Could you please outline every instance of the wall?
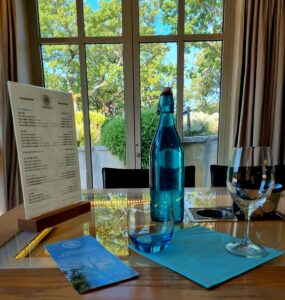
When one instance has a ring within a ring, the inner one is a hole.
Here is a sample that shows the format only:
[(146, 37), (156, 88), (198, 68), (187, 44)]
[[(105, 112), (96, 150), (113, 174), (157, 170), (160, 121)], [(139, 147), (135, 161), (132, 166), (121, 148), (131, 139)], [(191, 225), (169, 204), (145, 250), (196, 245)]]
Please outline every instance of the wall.
[(191, 137), (183, 139), (183, 144), (185, 160), (185, 165), (195, 165), (195, 185), (199, 187), (207, 186), (211, 186), (210, 177), (210, 164), (217, 164), (218, 142), (218, 136), (207, 136), (203, 137)]
[[(103, 186), (102, 179), (102, 175), (101, 171), (103, 167), (122, 168), (126, 168), (123, 164), (118, 158), (111, 154), (111, 153), (106, 146), (92, 146), (92, 162), (93, 184), (93, 188), (102, 188)], [(85, 151), (83, 147), (78, 148), (81, 183), (82, 188), (86, 188), (86, 181), (85, 158)]]
[[(183, 144), (185, 156), (185, 165), (195, 165), (195, 182), (196, 186), (210, 186), (210, 164), (217, 164), (217, 158), (218, 136), (206, 136), (204, 137), (196, 137), (184, 138)], [(106, 146), (92, 146), (92, 160), (93, 164), (92, 168), (93, 174), (93, 184), (94, 188), (102, 188), (102, 176), (101, 169), (104, 167), (125, 168), (122, 162), (115, 156), (110, 153)], [(81, 182), (81, 187), (86, 188), (85, 154), (84, 147), (78, 148)]]

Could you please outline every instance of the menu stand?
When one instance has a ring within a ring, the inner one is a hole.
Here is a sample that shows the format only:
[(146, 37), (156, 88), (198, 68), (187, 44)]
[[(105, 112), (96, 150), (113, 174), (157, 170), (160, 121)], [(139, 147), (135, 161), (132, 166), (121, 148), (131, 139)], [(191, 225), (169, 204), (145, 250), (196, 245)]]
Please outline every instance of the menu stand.
[(18, 219), (18, 226), (20, 230), (24, 231), (39, 232), (45, 229), (80, 215), (90, 211), (91, 207), (90, 202), (81, 202), (74, 204), (52, 211), (30, 219)]

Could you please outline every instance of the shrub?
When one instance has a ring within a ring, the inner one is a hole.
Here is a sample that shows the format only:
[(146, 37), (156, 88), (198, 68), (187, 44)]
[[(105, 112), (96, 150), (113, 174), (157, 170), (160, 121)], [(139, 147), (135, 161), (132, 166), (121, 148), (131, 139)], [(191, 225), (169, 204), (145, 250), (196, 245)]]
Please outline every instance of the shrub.
[[(112, 154), (116, 156), (122, 161), (126, 164), (126, 151), (125, 128), (125, 121), (123, 117), (114, 117), (113, 119), (106, 121), (102, 127), (101, 136), (101, 143), (109, 148)], [(149, 162), (149, 153), (151, 144), (157, 128), (159, 117), (156, 113), (156, 109), (152, 108), (142, 109), (141, 118), (141, 137), (142, 141), (141, 150), (142, 168), (148, 168)]]
[[(125, 118), (121, 116), (111, 119), (107, 119), (103, 125), (101, 131), (101, 144), (106, 145), (111, 153), (119, 158), (122, 162), (126, 163), (126, 151), (125, 128)], [(159, 115), (156, 114), (156, 108), (144, 108), (141, 113), (141, 139), (142, 143), (141, 148), (141, 156), (142, 168), (149, 168), (149, 157), (150, 149), (159, 121)], [(195, 135), (209, 135), (216, 134), (218, 130), (218, 112), (210, 115), (200, 112), (191, 112), (191, 129), (190, 134), (186, 132), (184, 136)]]
[(156, 132), (159, 121), (159, 116), (156, 112), (156, 108), (150, 108), (148, 109), (144, 109), (142, 110), (141, 131), (141, 143), (142, 141), (141, 150), (141, 156), (142, 168), (148, 168), (149, 166), (149, 159), (150, 149), (154, 136)]
[(120, 116), (121, 117), (114, 117), (113, 119), (109, 120), (102, 126), (101, 135), (101, 144), (107, 146), (110, 152), (114, 155), (118, 157), (121, 161), (126, 162), (126, 150), (125, 129), (125, 121), (124, 117)]

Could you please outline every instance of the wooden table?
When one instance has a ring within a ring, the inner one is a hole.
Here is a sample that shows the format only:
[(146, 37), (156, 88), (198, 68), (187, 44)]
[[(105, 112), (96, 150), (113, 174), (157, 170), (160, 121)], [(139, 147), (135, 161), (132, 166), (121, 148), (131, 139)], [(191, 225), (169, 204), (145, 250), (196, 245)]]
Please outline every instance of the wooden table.
[[(91, 199), (92, 211), (60, 224), (25, 258), (17, 260), (8, 255), (0, 270), (0, 299), (6, 300), (13, 299), (142, 299), (200, 299), (285, 299), (285, 255), (271, 261), (253, 270), (213, 288), (208, 290), (191, 281), (128, 250), (126, 237), (123, 230), (126, 226), (125, 210), (128, 203), (136, 201), (149, 201), (148, 190), (135, 190), (106, 191), (85, 192), (85, 198)], [(80, 295), (72, 287), (48, 255), (43, 249), (44, 244), (79, 236), (86, 234), (96, 235), (104, 246), (134, 267), (140, 274), (139, 278), (128, 281)], [(267, 246), (285, 250), (285, 221), (256, 221), (252, 222), (251, 235), (253, 240)], [(197, 204), (201, 206), (228, 205), (231, 201), (225, 189), (209, 190), (196, 188), (186, 190), (185, 199), (186, 207)], [(0, 217), (0, 239), (1, 249), (10, 242), (18, 238), (12, 237), (18, 232), (17, 219), (23, 216), (23, 207), (19, 206)], [(221, 232), (226, 232), (236, 236), (242, 236), (242, 222), (221, 221), (219, 222), (202, 222), (201, 226), (207, 226)], [(193, 226), (193, 222), (186, 215), (183, 227)]]

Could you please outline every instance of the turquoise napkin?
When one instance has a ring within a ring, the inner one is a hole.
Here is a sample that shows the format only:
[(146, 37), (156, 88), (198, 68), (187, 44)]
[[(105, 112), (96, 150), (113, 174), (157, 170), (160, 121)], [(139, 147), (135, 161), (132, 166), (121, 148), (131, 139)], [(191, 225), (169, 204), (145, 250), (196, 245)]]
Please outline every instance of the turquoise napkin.
[(207, 288), (212, 287), (234, 277), (254, 268), (270, 260), (283, 254), (284, 252), (271, 248), (266, 248), (268, 255), (262, 258), (246, 258), (232, 255), (225, 250), (225, 246), (229, 241), (238, 240), (230, 235), (221, 233), (202, 227), (197, 226), (186, 230), (175, 232), (169, 247), (159, 253), (151, 254), (144, 253), (136, 249), (133, 245), (129, 245), (130, 248), (151, 260), (162, 265)]

